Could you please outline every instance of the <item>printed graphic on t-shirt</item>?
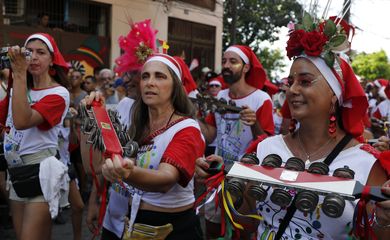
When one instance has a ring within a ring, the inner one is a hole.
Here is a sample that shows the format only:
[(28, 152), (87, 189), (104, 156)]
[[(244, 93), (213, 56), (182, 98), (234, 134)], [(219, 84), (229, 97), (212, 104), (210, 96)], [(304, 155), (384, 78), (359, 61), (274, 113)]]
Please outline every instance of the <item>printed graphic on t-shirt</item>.
[(137, 166), (142, 168), (149, 169), (153, 169), (157, 170), (159, 163), (159, 161), (157, 165), (153, 161), (156, 156), (157, 146), (156, 146), (153, 141), (152, 143), (145, 145), (141, 146), (138, 152), (137, 157)]
[(229, 114), (219, 115), (219, 114), (215, 117), (218, 118), (220, 126), (217, 129), (217, 150), (216, 154), (222, 157), (225, 162), (229, 162), (238, 161), (242, 150), (242, 134), (245, 130), (242, 123), (239, 119), (239, 114)]
[[(293, 218), (292, 218), (281, 239), (325, 239), (325, 233), (329, 230), (323, 229), (325, 228), (325, 224), (329, 224), (329, 218), (324, 219), (324, 214), (321, 209), (322, 204), (319, 204), (315, 210), (311, 213), (299, 214), (296, 213)], [(263, 202), (257, 202), (257, 211), (260, 216), (267, 216), (264, 220), (260, 222), (259, 229), (261, 229), (258, 235), (258, 239), (273, 239), (278, 231), (279, 225), (283, 218), (286, 212), (286, 209), (283, 209), (271, 203), (269, 199)], [(348, 235), (351, 231), (352, 227), (352, 222), (348, 221), (344, 227), (344, 235)], [(295, 192), (290, 192), (290, 194), (295, 195)], [(315, 238), (309, 238), (309, 236), (315, 236)], [(269, 220), (270, 222), (266, 221)]]
[(8, 164), (11, 168), (22, 164), (22, 162), (18, 153), (22, 139), (23, 139), (23, 132), (21, 131), (17, 131), (13, 126), (13, 122), (12, 118), (9, 112), (7, 118), (6, 122), (6, 126), (10, 126), (10, 130), (9, 132), (4, 134), (4, 154)]

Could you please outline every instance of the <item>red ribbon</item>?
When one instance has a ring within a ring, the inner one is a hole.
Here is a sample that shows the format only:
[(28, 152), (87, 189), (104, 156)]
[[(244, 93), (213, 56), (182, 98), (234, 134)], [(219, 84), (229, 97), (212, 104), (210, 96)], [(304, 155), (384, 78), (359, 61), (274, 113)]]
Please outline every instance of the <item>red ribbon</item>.
[(209, 193), (214, 189), (217, 188), (224, 179), (225, 178), (224, 171), (224, 165), (223, 165), (220, 172), (206, 179), (205, 183), (206, 187), (206, 191), (200, 196), (197, 198), (194, 204), (194, 208), (196, 208), (202, 201), (207, 195)]
[(355, 223), (354, 234), (357, 237), (363, 239), (371, 239), (375, 240), (377, 239), (369, 220), (366, 208), (366, 206), (369, 200), (370, 188), (370, 186), (366, 185), (363, 189), (361, 197), (357, 205), (357, 211)]

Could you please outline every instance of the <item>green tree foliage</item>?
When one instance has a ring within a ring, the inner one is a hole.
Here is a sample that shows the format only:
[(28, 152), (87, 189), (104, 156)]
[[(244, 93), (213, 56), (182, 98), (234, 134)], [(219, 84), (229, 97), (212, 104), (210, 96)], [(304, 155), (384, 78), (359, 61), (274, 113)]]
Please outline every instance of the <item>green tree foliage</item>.
[(254, 51), (258, 53), (258, 44), (267, 39), (271, 43), (278, 40), (279, 27), (286, 26), (291, 21), (301, 17), (302, 13), (302, 6), (295, 0), (224, 0), (224, 32), (223, 36), (224, 44), (225, 48), (232, 43), (232, 33), (235, 32), (235, 43), (251, 46)]
[(286, 26), (291, 21), (296, 21), (302, 17), (302, 6), (295, 0), (224, 0), (224, 17), (223, 46), (225, 48), (232, 44), (240, 44), (250, 46), (258, 56), (267, 72), (270, 79), (277, 76), (272, 76), (270, 72), (276, 72), (284, 67), (283, 56), (279, 50), (273, 50), (266, 48), (262, 49), (258, 46), (261, 42), (266, 40), (272, 43), (278, 39), (279, 27)]
[(274, 74), (275, 71), (271, 71), (274, 70), (281, 69), (285, 67), (286, 65), (284, 61), (284, 57), (280, 49), (273, 50), (268, 48), (262, 48), (257, 55), (266, 71), (269, 78), (270, 79), (278, 79), (278, 81), (281, 77)]
[(354, 58), (352, 64), (353, 69), (355, 73), (365, 79), (369, 80), (373, 80), (381, 78), (390, 79), (390, 65), (386, 54), (384, 50), (383, 50), (369, 54), (364, 53), (357, 54)]

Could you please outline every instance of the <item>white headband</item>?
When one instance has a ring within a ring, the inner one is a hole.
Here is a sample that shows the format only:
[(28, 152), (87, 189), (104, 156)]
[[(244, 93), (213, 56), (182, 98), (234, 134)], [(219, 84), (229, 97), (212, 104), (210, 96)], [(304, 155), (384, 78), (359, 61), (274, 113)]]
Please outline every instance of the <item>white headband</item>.
[[(161, 62), (165, 64), (176, 74), (180, 81), (182, 81), (181, 76), (181, 70), (173, 63), (171, 61), (164, 57), (160, 56), (154, 56), (150, 58), (145, 62), (145, 64), (149, 62), (156, 61), (157, 61)], [(178, 66), (180, 66), (179, 65), (174, 58), (171, 57), (173, 61), (175, 61)]]
[(246, 55), (240, 48), (233, 46), (229, 47), (225, 52), (234, 52), (238, 54), (243, 60), (246, 64), (249, 64), (250, 63), (249, 59)]
[(54, 50), (52, 45), (49, 39), (48, 39), (44, 36), (40, 34), (34, 34), (29, 37), (28, 38), (25, 42), (24, 46), (26, 46), (28, 42), (32, 39), (38, 39), (44, 42), (47, 46), (50, 51), (50, 52), (54, 53)]
[(337, 98), (338, 98), (339, 104), (341, 106), (343, 105), (342, 90), (341, 86), (338, 80), (331, 69), (330, 68), (321, 57), (314, 57), (303, 55), (297, 57), (301, 57), (305, 58), (309, 60), (314, 64), (324, 77), (333, 91)]
[(213, 80), (209, 82), (209, 85), (215, 85), (222, 86), (220, 82), (217, 80)]

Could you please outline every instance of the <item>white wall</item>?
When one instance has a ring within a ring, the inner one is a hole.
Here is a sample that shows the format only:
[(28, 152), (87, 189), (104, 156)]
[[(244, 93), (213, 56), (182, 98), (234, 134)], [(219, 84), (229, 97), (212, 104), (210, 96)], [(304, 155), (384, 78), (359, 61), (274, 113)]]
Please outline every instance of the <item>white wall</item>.
[(214, 69), (219, 69), (221, 65), (222, 51), (223, 12), (222, 4), (222, 0), (217, 0), (216, 8), (214, 12), (207, 9), (194, 6), (186, 3), (174, 1), (170, 1), (166, 4), (164, 0), (96, 0), (94, 1), (113, 5), (111, 13), (112, 17), (111, 26), (111, 66), (114, 66), (114, 60), (120, 55), (120, 49), (117, 43), (119, 36), (127, 34), (130, 28), (126, 21), (130, 16), (135, 22), (150, 18), (152, 21), (152, 26), (158, 30), (157, 38), (167, 40), (168, 38), (168, 17), (173, 17), (193, 22), (215, 26), (216, 30), (215, 59), (215, 64)]

